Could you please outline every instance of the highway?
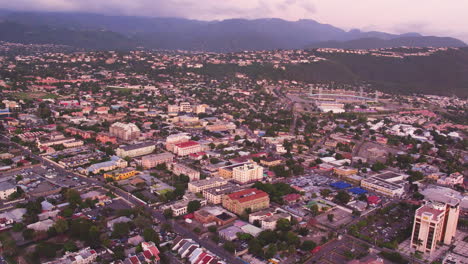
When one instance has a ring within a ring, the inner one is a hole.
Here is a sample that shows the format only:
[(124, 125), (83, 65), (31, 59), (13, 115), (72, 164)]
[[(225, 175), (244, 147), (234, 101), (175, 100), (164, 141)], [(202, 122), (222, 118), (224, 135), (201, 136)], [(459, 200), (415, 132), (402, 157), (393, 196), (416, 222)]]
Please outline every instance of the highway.
[[(146, 204), (144, 204), (135, 198), (133, 195), (118, 188), (114, 188), (113, 192), (124, 199), (125, 199), (135, 206), (142, 206), (152, 214), (152, 216), (162, 223), (167, 223), (172, 227), (173, 231), (185, 238), (190, 238), (220, 258), (225, 260), (228, 264), (244, 264), (243, 262), (233, 255), (217, 245), (210, 240), (204, 240), (200, 239), (199, 235), (181, 225), (172, 219), (166, 219), (162, 213)], [(90, 185), (104, 187), (105, 183), (97, 179), (84, 176), (80, 174), (69, 171), (46, 159), (38, 155), (34, 154), (28, 149), (12, 141), (7, 137), (3, 135), (0, 135), (0, 141), (7, 142), (22, 150), (23, 153), (28, 155), (35, 159), (39, 160), (43, 164), (55, 169), (59, 175), (57, 176), (67, 176), (78, 177), (83, 181)]]

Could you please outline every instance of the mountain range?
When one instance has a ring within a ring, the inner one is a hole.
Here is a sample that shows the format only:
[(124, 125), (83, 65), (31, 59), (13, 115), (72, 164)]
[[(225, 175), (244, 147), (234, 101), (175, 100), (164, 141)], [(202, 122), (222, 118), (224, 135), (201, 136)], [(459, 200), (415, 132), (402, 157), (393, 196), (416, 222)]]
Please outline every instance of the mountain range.
[(467, 45), (458, 39), (447, 37), (423, 36), (417, 33), (395, 34), (374, 31), (364, 32), (356, 29), (348, 31), (326, 24), (322, 24), (313, 20), (286, 21), (281, 19), (257, 19), (253, 20), (239, 19), (232, 19), (217, 21), (202, 21), (177, 18), (163, 18), (124, 16), (111, 16), (95, 14), (80, 13), (21, 12), (5, 10), (0, 10), (0, 40), (4, 41), (24, 43), (47, 43), (68, 45), (79, 48), (90, 49), (133, 49), (137, 47), (142, 47), (150, 49), (158, 49), (227, 52), (246, 50), (299, 49), (310, 47), (325, 47), (358, 49), (395, 47), (402, 46), (463, 47)]

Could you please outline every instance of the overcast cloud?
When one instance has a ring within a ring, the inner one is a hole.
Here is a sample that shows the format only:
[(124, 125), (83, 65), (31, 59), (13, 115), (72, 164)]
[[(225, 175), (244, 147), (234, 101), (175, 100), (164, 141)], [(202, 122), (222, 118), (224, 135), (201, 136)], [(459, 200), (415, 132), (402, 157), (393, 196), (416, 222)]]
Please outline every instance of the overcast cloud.
[(312, 19), (348, 30), (354, 28), (358, 28), (365, 31), (375, 30), (393, 33), (418, 32), (427, 35), (449, 36), (456, 37), (468, 42), (468, 0), (0, 0), (0, 8), (20, 10), (51, 11), (72, 11), (89, 12), (113, 15), (158, 16), (171, 17), (179, 17), (203, 20), (217, 20), (231, 18), (245, 18), (249, 19), (262, 18), (280, 18), (288, 20)]

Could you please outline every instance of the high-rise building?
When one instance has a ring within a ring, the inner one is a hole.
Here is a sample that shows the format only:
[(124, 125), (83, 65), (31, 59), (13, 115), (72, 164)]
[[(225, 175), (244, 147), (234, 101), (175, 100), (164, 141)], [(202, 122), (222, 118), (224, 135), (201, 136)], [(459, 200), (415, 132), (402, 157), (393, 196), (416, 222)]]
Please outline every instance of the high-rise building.
[(447, 203), (433, 202), (422, 206), (416, 210), (415, 215), (412, 235), (411, 240), (411, 248), (421, 252), (432, 254), (436, 248), (438, 243), (451, 244), (456, 231), (460, 209), (459, 205), (460, 201), (457, 199), (450, 199)]
[(109, 127), (109, 131), (110, 135), (115, 136), (120, 139), (125, 140), (132, 140), (136, 139), (140, 137), (140, 129), (134, 124), (131, 123), (127, 124), (118, 122), (113, 124)]
[(240, 183), (245, 183), (257, 181), (262, 179), (263, 175), (263, 167), (260, 166), (253, 162), (249, 163), (233, 168), (233, 180)]

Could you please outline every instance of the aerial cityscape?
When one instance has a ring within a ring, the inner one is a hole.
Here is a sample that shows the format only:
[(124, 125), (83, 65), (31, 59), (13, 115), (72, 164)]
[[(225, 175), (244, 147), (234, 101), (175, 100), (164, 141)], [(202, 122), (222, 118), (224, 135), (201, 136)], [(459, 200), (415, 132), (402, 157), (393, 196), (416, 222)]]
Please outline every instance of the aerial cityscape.
[[(468, 264), (468, 50), (463, 33), (455, 28), (444, 35), (423, 26), (418, 34), (406, 29), (386, 34), (382, 18), (382, 31), (342, 29), (310, 20), (307, 10), (321, 18), (319, 1), (272, 1), (268, 15), (279, 17), (267, 20), (243, 7), (228, 13), (221, 2), (209, 22), (206, 9), (198, 9), (199, 15), (169, 12), (178, 4), (164, 2), (153, 17), (146, 11), (120, 4), (108, 13), (106, 4), (89, 5), (89, 10), (74, 0), (44, 1), (40, 9), (33, 1), (5, 4), (0, 14), (0, 263), (89, 264), (93, 263), (126, 264), (341, 264)], [(296, 14), (309, 20), (292, 21)]]

